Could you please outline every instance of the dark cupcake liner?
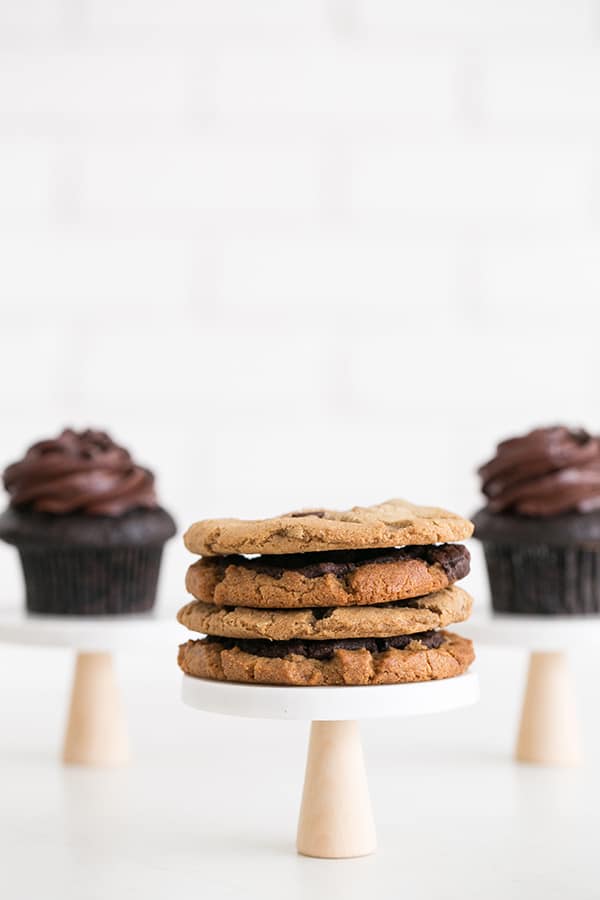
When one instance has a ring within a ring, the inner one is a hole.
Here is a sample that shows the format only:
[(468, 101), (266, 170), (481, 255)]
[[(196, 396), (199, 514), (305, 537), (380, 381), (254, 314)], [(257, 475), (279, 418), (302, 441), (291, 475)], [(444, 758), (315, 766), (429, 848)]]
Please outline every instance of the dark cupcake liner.
[(493, 610), (500, 612), (542, 615), (575, 615), (600, 613), (600, 550), (573, 546), (563, 547), (541, 544), (527, 544), (511, 545), (485, 541), (483, 543), (490, 583)]
[(26, 588), (26, 607), (30, 612), (65, 615), (104, 615), (142, 612), (150, 610), (154, 606), (163, 545), (152, 545), (146, 547), (76, 548), (19, 548)]

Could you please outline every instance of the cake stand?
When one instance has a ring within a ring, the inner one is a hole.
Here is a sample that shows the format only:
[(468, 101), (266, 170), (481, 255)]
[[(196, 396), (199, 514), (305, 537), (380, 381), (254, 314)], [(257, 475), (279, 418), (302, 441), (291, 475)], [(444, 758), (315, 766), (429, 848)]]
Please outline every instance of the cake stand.
[(50, 646), (68, 648), (77, 651), (62, 759), (65, 764), (120, 766), (130, 760), (129, 744), (120, 695), (114, 673), (112, 654), (122, 649), (132, 650), (162, 647), (171, 649), (182, 631), (172, 617), (164, 618), (155, 613), (96, 617), (88, 616), (58, 616), (27, 613), (23, 610), (0, 610), (0, 642), (34, 646)]
[(503, 647), (523, 648), (529, 651), (529, 667), (515, 752), (516, 759), (523, 762), (545, 765), (576, 766), (582, 763), (582, 745), (567, 651), (569, 647), (586, 645), (600, 650), (600, 616), (539, 616), (489, 612), (476, 614), (463, 627), (464, 634), (480, 644)]
[(297, 834), (297, 850), (301, 855), (323, 858), (345, 858), (369, 855), (376, 849), (376, 837), (357, 719), (363, 718), (400, 717), (437, 713), (476, 703), (479, 695), (477, 676), (472, 672), (438, 681), (398, 685), (319, 687), (292, 687), (240, 684), (206, 680), (184, 675), (182, 695), (184, 703), (201, 711), (244, 717), (312, 721)]

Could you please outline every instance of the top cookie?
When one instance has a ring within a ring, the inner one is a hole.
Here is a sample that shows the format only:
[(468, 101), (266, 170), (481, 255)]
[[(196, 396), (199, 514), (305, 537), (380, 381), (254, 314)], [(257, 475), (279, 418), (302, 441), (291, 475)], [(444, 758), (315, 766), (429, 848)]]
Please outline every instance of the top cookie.
[(393, 499), (377, 505), (366, 507), (355, 507), (347, 511), (319, 510), (303, 510), (264, 520), (214, 519), (197, 522), (188, 529), (184, 537), (185, 545), (191, 552), (207, 556), (234, 554), (289, 554), (340, 549), (382, 548), (409, 545), (423, 545), (461, 540), (470, 537), (473, 531), (472, 523), (458, 515), (439, 508), (418, 506), (401, 499)]

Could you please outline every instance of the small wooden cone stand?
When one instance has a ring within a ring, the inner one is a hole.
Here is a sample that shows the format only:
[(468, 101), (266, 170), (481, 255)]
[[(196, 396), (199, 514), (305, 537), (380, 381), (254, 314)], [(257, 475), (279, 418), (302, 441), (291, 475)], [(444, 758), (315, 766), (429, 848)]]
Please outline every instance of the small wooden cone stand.
[(297, 833), (297, 850), (302, 855), (323, 858), (344, 858), (368, 855), (376, 850), (376, 836), (363, 757), (358, 723), (354, 721), (312, 721), (303, 793)]
[(582, 763), (582, 751), (571, 677), (567, 657), (564, 652), (537, 652), (531, 652), (528, 676), (515, 755), (518, 761), (547, 765), (576, 766)]
[(114, 673), (111, 653), (106, 652), (79, 652), (76, 659), (70, 705), (62, 758), (65, 764), (112, 766), (122, 765), (129, 761), (129, 746), (125, 721), (122, 710), (120, 696)]

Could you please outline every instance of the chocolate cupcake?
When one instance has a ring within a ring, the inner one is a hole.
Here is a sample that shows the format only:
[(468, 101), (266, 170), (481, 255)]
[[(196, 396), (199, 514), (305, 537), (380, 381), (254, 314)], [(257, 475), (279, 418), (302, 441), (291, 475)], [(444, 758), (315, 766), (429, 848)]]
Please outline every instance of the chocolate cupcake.
[(498, 445), (495, 457), (479, 469), (487, 505), (474, 516), (475, 534), (483, 543), (490, 582), (493, 608), (497, 611), (530, 614), (600, 614), (600, 440), (584, 431), (557, 426), (533, 430), (524, 436), (504, 441)]
[(176, 531), (173, 519), (157, 502), (152, 473), (133, 462), (128, 451), (114, 443), (105, 432), (89, 430), (77, 432), (67, 428), (58, 438), (39, 442), (30, 447), (22, 460), (11, 465), (4, 472), (4, 484), (10, 496), (10, 506), (0, 517), (0, 538), (18, 548), (24, 574), (27, 610), (38, 613), (98, 615), (147, 611), (154, 605), (163, 545)]

